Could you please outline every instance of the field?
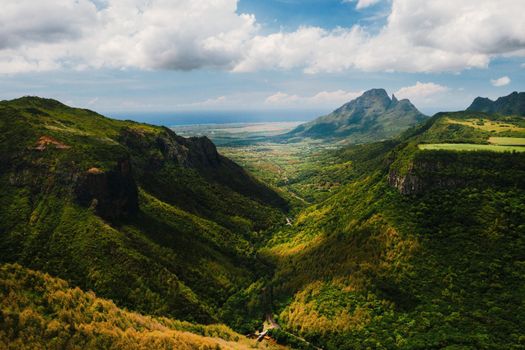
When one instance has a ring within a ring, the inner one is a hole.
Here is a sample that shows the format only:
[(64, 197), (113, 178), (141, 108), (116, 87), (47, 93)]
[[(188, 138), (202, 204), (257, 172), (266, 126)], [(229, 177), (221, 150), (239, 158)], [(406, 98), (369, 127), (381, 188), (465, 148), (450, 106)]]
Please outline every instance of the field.
[(490, 137), (488, 141), (492, 144), (508, 146), (525, 146), (525, 138), (511, 137)]
[(176, 133), (184, 137), (199, 136), (206, 136), (213, 140), (216, 145), (241, 144), (260, 142), (269, 137), (285, 133), (293, 129), (303, 122), (264, 122), (260, 123), (236, 123), (183, 125), (171, 127)]
[(436, 150), (459, 151), (481, 151), (504, 152), (525, 152), (525, 147), (516, 146), (494, 145), (479, 144), (459, 143), (442, 143), (438, 144), (418, 144), (419, 149), (424, 150)]
[(525, 132), (525, 128), (519, 126), (511, 123), (507, 123), (503, 121), (499, 121), (482, 118), (474, 118), (461, 120), (457, 119), (447, 118), (446, 122), (450, 124), (457, 124), (472, 127), (481, 130), (489, 132)]

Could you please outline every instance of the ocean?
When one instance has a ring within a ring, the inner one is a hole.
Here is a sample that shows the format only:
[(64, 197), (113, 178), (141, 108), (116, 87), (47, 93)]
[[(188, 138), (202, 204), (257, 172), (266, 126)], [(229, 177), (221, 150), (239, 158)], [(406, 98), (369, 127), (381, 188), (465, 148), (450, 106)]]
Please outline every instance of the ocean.
[(169, 126), (186, 125), (215, 124), (250, 123), (283, 122), (289, 122), (306, 121), (311, 120), (323, 114), (322, 111), (295, 111), (195, 111), (181, 112), (182, 111), (171, 112), (111, 112), (103, 114), (116, 119), (125, 119), (157, 125)]

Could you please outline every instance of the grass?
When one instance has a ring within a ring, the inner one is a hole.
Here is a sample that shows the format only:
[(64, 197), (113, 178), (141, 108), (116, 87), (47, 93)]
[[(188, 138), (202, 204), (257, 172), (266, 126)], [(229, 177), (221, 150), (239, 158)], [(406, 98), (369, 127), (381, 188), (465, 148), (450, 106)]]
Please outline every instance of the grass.
[(438, 144), (418, 144), (419, 149), (424, 150), (434, 150), (457, 151), (480, 151), (503, 152), (525, 152), (525, 147), (516, 146), (494, 145), (475, 144), (465, 143), (442, 143)]
[(525, 138), (513, 137), (490, 137), (488, 141), (492, 144), (507, 146), (525, 146)]
[(447, 118), (446, 122), (450, 124), (457, 124), (471, 127), (477, 129), (490, 132), (504, 132), (508, 131), (521, 132), (525, 132), (525, 128), (519, 126), (511, 123), (507, 123), (502, 121), (491, 120), (484, 118), (473, 118), (462, 120)]

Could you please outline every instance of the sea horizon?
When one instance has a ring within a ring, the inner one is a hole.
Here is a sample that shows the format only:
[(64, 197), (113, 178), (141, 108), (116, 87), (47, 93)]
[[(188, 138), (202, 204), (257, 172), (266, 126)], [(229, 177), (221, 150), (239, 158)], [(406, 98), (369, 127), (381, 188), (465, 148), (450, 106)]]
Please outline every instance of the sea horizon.
[(153, 112), (108, 112), (103, 114), (109, 117), (121, 120), (129, 120), (157, 125), (166, 126), (208, 125), (213, 124), (235, 124), (258, 123), (285, 122), (303, 122), (315, 119), (317, 117), (329, 113), (315, 110), (303, 111), (266, 111), (197, 111)]

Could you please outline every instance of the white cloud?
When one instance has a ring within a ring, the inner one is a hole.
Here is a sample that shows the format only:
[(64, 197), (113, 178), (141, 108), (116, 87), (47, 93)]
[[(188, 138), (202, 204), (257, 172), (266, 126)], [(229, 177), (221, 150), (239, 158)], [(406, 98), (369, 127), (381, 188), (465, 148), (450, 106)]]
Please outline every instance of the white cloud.
[[(376, 4), (380, 2), (382, 0), (357, 0), (356, 8), (358, 10), (360, 10), (371, 6)], [(346, 3), (355, 2), (356, 0), (345, 0), (342, 2)]]
[[(525, 1), (507, 0), (392, 0), (392, 10), (385, 25), (377, 34), (360, 25), (330, 30), (308, 26), (289, 32), (262, 34), (254, 15), (237, 13), (237, 0), (98, 0), (96, 5), (90, 0), (3, 0), (0, 15), (0, 73), (12, 73), (58, 69), (64, 67), (79, 69), (94, 67), (191, 70), (206, 67), (244, 72), (266, 69), (301, 69), (308, 73), (337, 72), (345, 70), (423, 72), (458, 71), (470, 68), (486, 68), (493, 58), (506, 55), (525, 57), (525, 21), (521, 18), (525, 10)], [(356, 8), (364, 8), (379, 0), (358, 0)]]
[(405, 98), (414, 100), (424, 98), (422, 99), (428, 98), (434, 95), (448, 91), (449, 89), (445, 86), (437, 84), (431, 82), (427, 83), (422, 83), (417, 81), (415, 85), (410, 86), (401, 88), (394, 93), (399, 98)]
[(199, 101), (191, 103), (185, 104), (180, 104), (176, 106), (178, 107), (215, 107), (224, 105), (227, 101), (228, 100), (226, 96), (220, 96), (216, 98), (211, 98), (203, 101)]
[(511, 80), (508, 76), (502, 76), (504, 77), (499, 77), (501, 78), (491, 80), (491, 84), (496, 87), (501, 87), (510, 84)]
[(289, 94), (281, 92), (278, 92), (266, 98), (265, 104), (275, 106), (302, 106), (306, 105), (313, 106), (330, 106), (335, 107), (355, 99), (363, 93), (362, 91), (356, 92), (350, 92), (342, 90), (338, 90), (334, 91), (323, 91), (311, 96), (302, 96), (294, 94)]

